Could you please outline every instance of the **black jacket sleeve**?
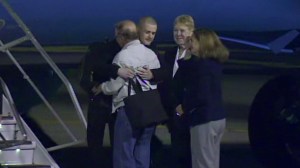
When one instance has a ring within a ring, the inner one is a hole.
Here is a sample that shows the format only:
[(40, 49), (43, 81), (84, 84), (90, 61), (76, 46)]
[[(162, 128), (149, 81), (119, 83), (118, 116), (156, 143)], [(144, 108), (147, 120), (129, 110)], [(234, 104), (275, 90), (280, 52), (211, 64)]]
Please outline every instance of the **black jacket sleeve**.
[(153, 42), (150, 46), (146, 46), (149, 48), (154, 51), (157, 56), (158, 59), (160, 64), (160, 68), (155, 69), (151, 69), (151, 71), (153, 75), (153, 78), (149, 81), (152, 83), (158, 83), (162, 82), (166, 79), (167, 75), (166, 69), (165, 67), (165, 63), (164, 56), (162, 56), (162, 55), (159, 51), (157, 45), (154, 43)]
[(149, 82), (159, 83), (164, 81), (167, 77), (167, 69), (165, 64), (164, 57), (158, 54), (157, 54), (160, 64), (160, 68), (156, 69), (151, 69), (152, 75), (153, 73), (153, 79)]
[(118, 65), (113, 65), (112, 62), (115, 56), (121, 49), (116, 40), (114, 40), (112, 41), (107, 43), (104, 48), (103, 47), (101, 51), (98, 51), (99, 55), (98, 57), (99, 59), (97, 62), (97, 67), (96, 65), (93, 69), (94, 73), (94, 80), (100, 83), (104, 82), (110, 79), (111, 78), (115, 78), (118, 76), (117, 74), (119, 67)]
[(121, 68), (117, 65), (113, 64), (103, 64), (99, 66), (97, 66), (94, 70), (94, 72), (93, 77), (94, 75), (94, 80), (98, 82), (98, 83), (102, 83), (109, 80), (111, 78), (117, 78), (118, 74), (117, 73), (119, 68)]
[(120, 48), (116, 41), (114, 40), (115, 41), (105, 42), (100, 42), (92, 43), (89, 47), (88, 51), (83, 59), (81, 63), (81, 73), (80, 84), (83, 89), (88, 93), (91, 93), (91, 88), (97, 84), (104, 82), (110, 79), (111, 78), (116, 78), (117, 76), (117, 72), (119, 67), (116, 65), (112, 65), (112, 61), (114, 57), (120, 50)]
[(94, 66), (90, 63), (93, 61), (92, 55), (93, 54), (89, 51), (84, 57), (81, 62), (80, 69), (81, 73), (80, 78), (80, 86), (89, 94), (91, 94), (91, 91), (92, 87), (96, 85), (98, 83), (93, 80), (93, 75), (92, 66)]

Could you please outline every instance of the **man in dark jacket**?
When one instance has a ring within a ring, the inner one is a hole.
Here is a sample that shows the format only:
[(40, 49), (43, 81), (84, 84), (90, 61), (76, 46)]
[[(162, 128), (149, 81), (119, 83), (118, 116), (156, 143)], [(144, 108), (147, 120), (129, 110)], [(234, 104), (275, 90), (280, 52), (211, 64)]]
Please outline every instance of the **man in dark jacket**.
[(116, 78), (118, 75), (126, 78), (126, 75), (130, 74), (129, 69), (120, 68), (116, 65), (112, 65), (112, 61), (114, 57), (121, 49), (115, 39), (111, 41), (107, 42), (94, 43), (89, 46), (89, 50), (86, 55), (82, 63), (82, 74), (80, 82), (81, 87), (88, 93), (89, 97), (89, 102), (87, 118), (88, 119), (87, 132), (87, 142), (90, 154), (93, 161), (93, 167), (98, 168), (102, 166), (105, 160), (109, 160), (106, 155), (104, 155), (103, 141), (106, 122), (109, 126), (110, 142), (111, 146), (113, 143), (114, 116), (112, 114), (112, 97), (102, 94), (103, 93), (95, 94), (96, 90), (99, 84), (112, 78)]
[[(113, 139), (114, 117), (116, 117), (111, 115), (112, 97), (97, 93), (98, 85), (112, 78), (116, 78), (118, 76), (125, 78), (131, 77), (134, 73), (129, 69), (120, 67), (112, 64), (113, 57), (122, 49), (115, 40), (103, 43), (94, 43), (89, 46), (89, 51), (86, 55), (82, 65), (82, 75), (80, 84), (89, 95), (90, 99), (88, 111), (88, 117), (87, 140), (90, 151), (94, 159), (98, 165), (101, 163), (99, 151), (103, 151), (103, 141), (105, 124), (109, 122), (110, 138), (110, 143), (113, 144)], [(152, 43), (155, 37), (157, 26), (156, 21), (151, 17), (144, 17), (140, 19), (139, 28), (140, 28), (139, 35), (140, 40), (143, 44), (156, 52), (157, 51)], [(139, 74), (145, 79), (151, 79), (152, 82), (159, 82), (163, 80), (165, 72), (162, 68), (149, 70), (147, 68)], [(151, 146), (160, 146), (161, 144), (156, 138), (155, 145)]]

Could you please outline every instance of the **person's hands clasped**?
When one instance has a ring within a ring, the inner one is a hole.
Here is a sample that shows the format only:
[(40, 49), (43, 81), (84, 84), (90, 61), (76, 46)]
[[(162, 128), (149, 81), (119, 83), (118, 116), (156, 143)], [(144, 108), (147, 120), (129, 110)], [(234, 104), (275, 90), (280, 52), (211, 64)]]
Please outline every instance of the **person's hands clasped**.
[(137, 70), (137, 74), (143, 78), (141, 79), (150, 80), (153, 78), (153, 75), (151, 71), (148, 67), (142, 67), (144, 68), (140, 68)]
[(132, 78), (136, 75), (135, 74), (133, 70), (127, 67), (122, 67), (120, 68), (119, 68), (117, 73), (118, 75), (119, 76), (125, 79)]
[(176, 108), (176, 112), (178, 116), (180, 116), (184, 114), (184, 112), (181, 104), (179, 104)]
[(101, 84), (97, 84), (99, 85), (95, 85), (92, 89), (93, 94), (96, 95), (100, 94), (102, 92), (101, 88)]

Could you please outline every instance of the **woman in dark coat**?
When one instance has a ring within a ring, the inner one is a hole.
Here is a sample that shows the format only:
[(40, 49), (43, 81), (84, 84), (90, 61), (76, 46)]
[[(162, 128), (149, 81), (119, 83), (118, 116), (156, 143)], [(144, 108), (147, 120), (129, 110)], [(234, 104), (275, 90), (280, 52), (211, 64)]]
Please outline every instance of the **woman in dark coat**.
[(222, 92), (222, 88), (221, 84), (222, 80), (222, 63), (226, 61), (228, 58), (229, 53), (227, 49), (222, 43), (214, 31), (207, 29), (199, 29), (194, 31), (190, 43), (190, 48), (191, 56), (179, 61), (180, 71), (184, 89), (183, 96), (182, 105), (178, 107), (188, 114), (190, 127), (191, 141), (192, 165), (193, 168), (219, 168), (219, 163), (220, 147), (221, 139), (225, 129), (226, 117), (223, 107)]

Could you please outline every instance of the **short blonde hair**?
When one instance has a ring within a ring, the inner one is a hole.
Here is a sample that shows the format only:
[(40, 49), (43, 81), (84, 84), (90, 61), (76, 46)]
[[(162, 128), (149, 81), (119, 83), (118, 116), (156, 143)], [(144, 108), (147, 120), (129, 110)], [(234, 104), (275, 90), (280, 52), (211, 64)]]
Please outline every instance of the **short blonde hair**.
[(189, 15), (180, 15), (176, 17), (174, 22), (174, 26), (178, 25), (179, 24), (187, 26), (190, 31), (194, 31), (195, 27), (195, 25), (193, 17)]
[(192, 37), (196, 39), (198, 42), (199, 46), (198, 57), (205, 59), (214, 59), (222, 63), (228, 60), (229, 56), (229, 51), (223, 44), (220, 40), (218, 36), (213, 30), (203, 28), (201, 29), (194, 30)]
[(138, 27), (140, 27), (145, 24), (147, 23), (153, 25), (157, 25), (157, 21), (152, 17), (150, 16), (147, 16), (140, 18), (139, 22)]

